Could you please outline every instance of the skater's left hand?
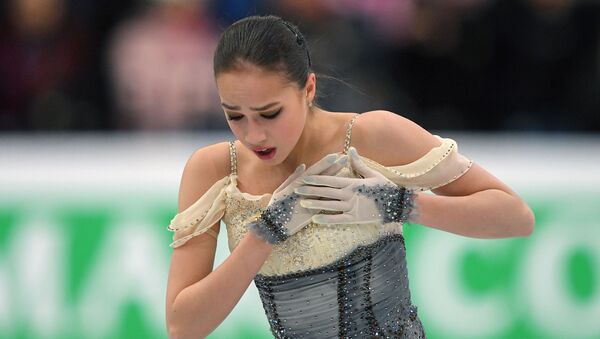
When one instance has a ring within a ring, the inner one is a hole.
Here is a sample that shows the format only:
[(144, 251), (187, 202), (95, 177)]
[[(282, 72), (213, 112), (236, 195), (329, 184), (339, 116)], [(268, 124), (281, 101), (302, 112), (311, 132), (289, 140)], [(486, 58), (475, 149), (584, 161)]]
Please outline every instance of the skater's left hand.
[(351, 147), (349, 151), (349, 162), (352, 167), (362, 178), (350, 178), (325, 175), (313, 175), (303, 178), (304, 185), (293, 190), (303, 198), (300, 202), (302, 207), (309, 209), (341, 212), (338, 214), (315, 214), (312, 218), (313, 222), (321, 224), (352, 224), (375, 223), (404, 222), (415, 215), (414, 197), (416, 193), (394, 183), (377, 171), (370, 168), (361, 160), (355, 148)]

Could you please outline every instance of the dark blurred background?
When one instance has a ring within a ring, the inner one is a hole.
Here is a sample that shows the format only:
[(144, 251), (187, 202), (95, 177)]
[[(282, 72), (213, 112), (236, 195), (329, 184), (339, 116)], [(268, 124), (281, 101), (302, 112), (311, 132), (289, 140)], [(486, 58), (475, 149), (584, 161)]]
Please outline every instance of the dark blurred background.
[(309, 41), (315, 70), (321, 75), (319, 104), (326, 109), (358, 112), (376, 109), (386, 109), (410, 118), (427, 129), (491, 131), (543, 131), (600, 132), (600, 1), (590, 0), (380, 0), (376, 1), (340, 0), (222, 0), (218, 1), (166, 0), (4, 0), (0, 12), (0, 131), (20, 131), (203, 130), (227, 128), (219, 104), (212, 73), (212, 54), (221, 31), (234, 21), (251, 14), (277, 14), (298, 25)]
[[(412, 294), (430, 339), (600, 338), (600, 209), (600, 152), (600, 100), (600, 0), (103, 0), (0, 0), (0, 338), (166, 338), (164, 313), (171, 233), (165, 229), (177, 211), (178, 186), (187, 158), (200, 147), (231, 138), (217, 96), (212, 69), (212, 55), (221, 31), (234, 21), (251, 14), (277, 14), (300, 26), (308, 40), (319, 81), (319, 104), (326, 109), (358, 112), (384, 108), (407, 117), (436, 134), (456, 140), (463, 154), (493, 173), (525, 199), (536, 215), (536, 230), (530, 238), (485, 240), (471, 239), (417, 225), (406, 227), (407, 257)], [(252, 283), (233, 311), (209, 338), (272, 338), (258, 293)], [(228, 236), (219, 236), (214, 268), (229, 256)]]

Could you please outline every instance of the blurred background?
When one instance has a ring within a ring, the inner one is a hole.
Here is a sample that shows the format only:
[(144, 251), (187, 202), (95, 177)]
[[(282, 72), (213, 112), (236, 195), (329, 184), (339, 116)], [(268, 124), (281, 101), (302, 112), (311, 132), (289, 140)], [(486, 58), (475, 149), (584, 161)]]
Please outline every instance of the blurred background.
[[(315, 71), (319, 74), (319, 104), (327, 110), (358, 112), (384, 108), (407, 117), (433, 133), (456, 139), (462, 152), (515, 189), (535, 210), (538, 228), (530, 238), (490, 240), (466, 238), (415, 225), (406, 228), (410, 280), (415, 302), (430, 338), (600, 338), (600, 165), (600, 2), (593, 0), (368, 0), (4, 0), (0, 6), (0, 338), (165, 338), (164, 300), (172, 234), (165, 229), (177, 209), (177, 187), (186, 160), (196, 148), (232, 138), (220, 107), (212, 73), (212, 55), (222, 29), (241, 18), (253, 14), (277, 14), (298, 25), (308, 40)], [(252, 284), (237, 308), (209, 338), (272, 338), (256, 290)], [(225, 235), (221, 234), (215, 267), (229, 254)]]

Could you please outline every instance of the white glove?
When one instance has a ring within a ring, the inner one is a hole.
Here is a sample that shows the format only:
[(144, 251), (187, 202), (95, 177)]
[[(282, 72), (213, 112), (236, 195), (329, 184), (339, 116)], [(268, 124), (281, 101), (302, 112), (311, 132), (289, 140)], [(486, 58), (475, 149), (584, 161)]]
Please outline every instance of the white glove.
[(301, 206), (313, 210), (321, 210), (342, 212), (338, 214), (315, 214), (312, 219), (313, 222), (323, 224), (352, 224), (375, 223), (404, 222), (416, 219), (416, 208), (414, 204), (415, 193), (401, 186), (395, 184), (380, 173), (368, 167), (360, 158), (355, 148), (351, 147), (349, 153), (350, 163), (356, 173), (364, 178), (351, 178), (321, 175), (304, 176), (304, 185), (294, 190), (297, 194), (302, 195)]
[(274, 192), (266, 209), (263, 211), (258, 219), (248, 224), (246, 226), (260, 238), (272, 244), (276, 244), (284, 241), (291, 236), (310, 223), (313, 216), (316, 212), (302, 207), (299, 203), (300, 196), (293, 190), (302, 185), (304, 177), (310, 175), (333, 175), (347, 164), (347, 157), (340, 154), (329, 154), (313, 165), (305, 170), (305, 164), (301, 164)]

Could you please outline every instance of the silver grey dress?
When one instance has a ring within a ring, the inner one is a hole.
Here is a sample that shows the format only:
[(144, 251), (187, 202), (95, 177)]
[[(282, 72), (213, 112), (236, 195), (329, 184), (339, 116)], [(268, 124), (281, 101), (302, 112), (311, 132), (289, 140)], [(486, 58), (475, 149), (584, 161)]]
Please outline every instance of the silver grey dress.
[(417, 312), (417, 308), (411, 302), (406, 266), (404, 237), (400, 234), (392, 234), (381, 238), (369, 245), (360, 246), (339, 260), (319, 268), (284, 275), (272, 276), (257, 275), (255, 281), (273, 333), (278, 338), (425, 338), (425, 333)]

